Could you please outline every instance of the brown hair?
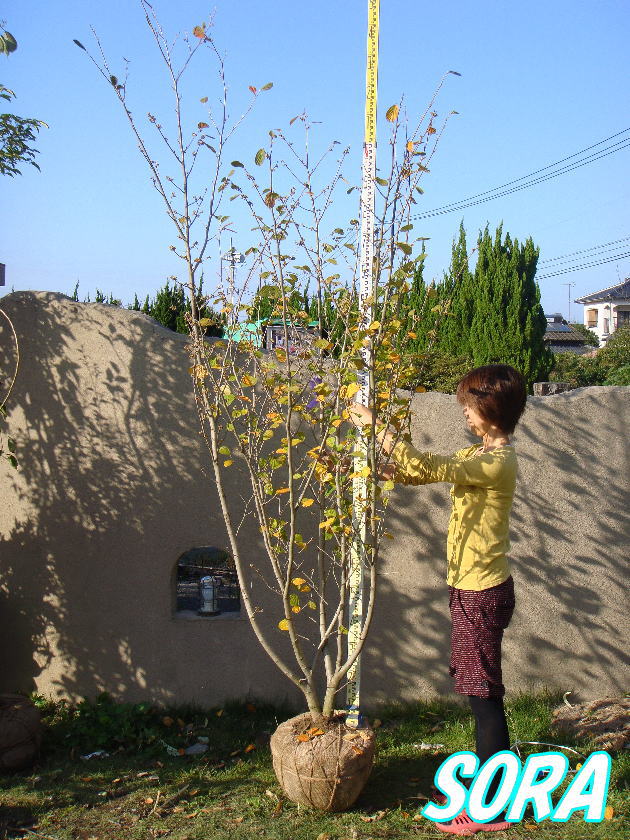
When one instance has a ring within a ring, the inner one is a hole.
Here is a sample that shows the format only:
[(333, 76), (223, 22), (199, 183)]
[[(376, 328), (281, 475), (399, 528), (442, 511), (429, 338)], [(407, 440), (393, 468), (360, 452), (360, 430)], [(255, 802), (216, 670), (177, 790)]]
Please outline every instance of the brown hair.
[(459, 404), (472, 406), (486, 421), (495, 425), (503, 434), (512, 434), (525, 408), (527, 396), (525, 382), (521, 374), (511, 366), (500, 364), (493, 364), (476, 368), (465, 375), (458, 384), (456, 394)]

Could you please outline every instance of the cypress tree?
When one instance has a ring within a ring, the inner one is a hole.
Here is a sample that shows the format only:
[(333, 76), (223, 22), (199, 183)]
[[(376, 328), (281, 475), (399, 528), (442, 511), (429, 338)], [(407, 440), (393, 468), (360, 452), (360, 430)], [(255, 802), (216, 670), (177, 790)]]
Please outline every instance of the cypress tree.
[(551, 353), (545, 348), (544, 339), (547, 324), (540, 302), (540, 291), (535, 281), (535, 276), (539, 252), (530, 236), (523, 246), (507, 234), (504, 239), (501, 224), (492, 238), (487, 227), (478, 237), (478, 257), (473, 279), (474, 297), (468, 340), (474, 366), (492, 363), (510, 364), (523, 374), (530, 390), (534, 382), (546, 378), (552, 363)]
[(475, 295), (474, 280), (469, 268), (467, 240), (463, 223), (461, 221), (457, 240), (453, 240), (450, 266), (438, 288), (438, 299), (447, 305), (447, 315), (439, 326), (436, 348), (441, 352), (453, 356), (471, 356), (470, 332), (475, 306)]

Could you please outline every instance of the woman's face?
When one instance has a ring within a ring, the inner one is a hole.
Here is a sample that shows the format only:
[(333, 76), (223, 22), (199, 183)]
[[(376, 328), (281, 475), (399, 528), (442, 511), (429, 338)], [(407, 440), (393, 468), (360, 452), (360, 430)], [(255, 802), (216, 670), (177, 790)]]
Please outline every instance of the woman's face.
[(469, 427), (475, 436), (483, 437), (491, 430), (492, 424), (481, 416), (475, 408), (465, 403), (463, 406), (463, 412)]

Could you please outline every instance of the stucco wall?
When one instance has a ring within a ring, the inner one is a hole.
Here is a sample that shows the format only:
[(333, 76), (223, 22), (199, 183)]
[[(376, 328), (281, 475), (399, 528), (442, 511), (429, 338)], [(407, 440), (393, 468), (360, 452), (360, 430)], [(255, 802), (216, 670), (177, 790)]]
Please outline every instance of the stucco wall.
[[(0, 691), (29, 690), (74, 698), (106, 690), (123, 700), (190, 701), (211, 705), (232, 697), (296, 698), (295, 690), (268, 660), (243, 617), (185, 621), (173, 616), (173, 578), (177, 557), (195, 545), (228, 545), (199, 430), (189, 383), (186, 342), (145, 316), (97, 304), (85, 305), (51, 293), (14, 293), (1, 300), (19, 332), (21, 355), (20, 373), (10, 403), (10, 427), (19, 444), (20, 471), (0, 467)], [(509, 691), (549, 686), (591, 697), (628, 687), (624, 659), (628, 635), (628, 604), (624, 594), (628, 546), (628, 388), (587, 388), (552, 397), (532, 398), (516, 439), (520, 460), (520, 485), (513, 516), (513, 567), (519, 606), (507, 635), (505, 677)], [(383, 559), (376, 621), (364, 661), (364, 694), (371, 701), (448, 692), (448, 611), (444, 580), (444, 539), (448, 514), (448, 487), (398, 488), (391, 512), (395, 538)], [(415, 398), (414, 442), (447, 453), (469, 441), (454, 397), (426, 393)], [(241, 533), (254, 558), (260, 535), (250, 516)], [(258, 597), (271, 634), (277, 617), (263, 588)], [(7, 329), (0, 331), (3, 375), (13, 352)], [(236, 471), (231, 495), (238, 500), (241, 489)]]

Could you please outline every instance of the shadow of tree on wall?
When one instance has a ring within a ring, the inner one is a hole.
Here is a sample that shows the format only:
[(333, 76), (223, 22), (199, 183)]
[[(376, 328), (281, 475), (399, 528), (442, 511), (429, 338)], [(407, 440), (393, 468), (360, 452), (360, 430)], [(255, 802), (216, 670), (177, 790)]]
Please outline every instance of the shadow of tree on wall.
[[(152, 564), (152, 556), (171, 556), (173, 564), (183, 549), (207, 541), (214, 525), (225, 540), (208, 493), (199, 492), (201, 457), (196, 412), (187, 377), (186, 355), (182, 341), (138, 314), (116, 310), (115, 319), (105, 305), (77, 305), (62, 296), (42, 293), (17, 293), (2, 301), (20, 335), (21, 367), (10, 407), (18, 439), (20, 471), (2, 476), (17, 500), (18, 519), (0, 533), (0, 633), (14, 643), (3, 646), (3, 689), (33, 689), (35, 676), (54, 659), (54, 682), (60, 692), (74, 697), (78, 685), (84, 694), (112, 687), (123, 699), (128, 688), (151, 685), (153, 696), (171, 691), (157, 639), (152, 650), (146, 624), (149, 604), (170, 615), (168, 578), (163, 562)], [(190, 544), (182, 543), (181, 530), (168, 524), (183, 521), (200, 523), (189, 533)], [(125, 329), (117, 329), (122, 317)]]
[[(517, 593), (517, 608), (504, 642), (505, 658), (504, 677), (510, 691), (549, 688), (578, 691), (587, 696), (624, 689), (628, 630), (627, 549), (629, 544), (627, 419), (629, 391), (622, 388), (590, 388), (559, 396), (532, 399), (515, 439), (519, 460), (519, 477), (511, 522), (511, 562)], [(384, 699), (453, 691), (449, 675), (450, 631), (446, 572), (446, 534), (450, 503), (447, 484), (410, 488), (397, 488), (389, 515), (396, 541), (383, 553), (378, 609), (364, 662), (366, 697)], [(414, 445), (445, 454), (469, 445), (473, 440), (464, 428), (454, 398), (433, 394), (415, 398)]]
[[(0, 690), (31, 690), (43, 670), (58, 693), (73, 697), (106, 689), (121, 699), (189, 697), (193, 680), (182, 687), (182, 668), (204, 670), (224, 685), (242, 686), (242, 693), (272, 686), (289, 694), (292, 687), (268, 660), (246, 625), (240, 624), (238, 641), (225, 622), (164, 626), (173, 608), (172, 576), (177, 557), (195, 544), (225, 546), (225, 530), (212, 482), (202, 475), (208, 467), (187, 372), (186, 342), (139, 314), (99, 305), (79, 305), (58, 294), (16, 293), (2, 300), (21, 337), (22, 366), (10, 406), (12, 428), (19, 444), (20, 472), (1, 466), (0, 488), (6, 503), (0, 506), (0, 634), (9, 641), (0, 651)], [(626, 564), (628, 536), (627, 489), (627, 388), (592, 388), (552, 397), (533, 398), (516, 437), (520, 475), (512, 519), (512, 565), (517, 591), (517, 610), (505, 640), (507, 689), (552, 687), (595, 694), (622, 686), (627, 633)], [(395, 541), (384, 546), (375, 619), (363, 662), (365, 702), (450, 693), (448, 600), (445, 580), (445, 540), (450, 503), (447, 485), (395, 489), (389, 514)], [(420, 448), (450, 453), (471, 443), (454, 397), (425, 393), (415, 398), (414, 443)], [(2, 359), (11, 353), (8, 334), (0, 332)], [(258, 533), (253, 524), (247, 534), (254, 557)], [(233, 478), (233, 502), (238, 505), (242, 490)]]

